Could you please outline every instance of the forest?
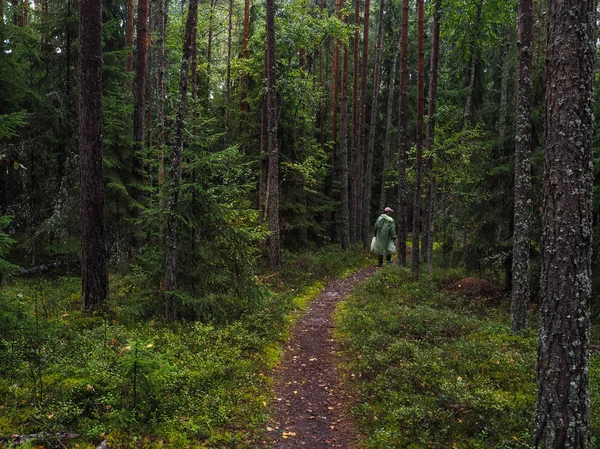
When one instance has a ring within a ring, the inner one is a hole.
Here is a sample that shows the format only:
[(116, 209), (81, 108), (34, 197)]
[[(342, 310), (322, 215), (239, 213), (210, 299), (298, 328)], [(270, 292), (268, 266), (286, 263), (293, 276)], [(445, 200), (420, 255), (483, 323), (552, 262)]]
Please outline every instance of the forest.
[[(357, 448), (591, 449), (600, 446), (600, 279), (599, 275), (600, 205), (595, 194), (600, 187), (599, 101), (593, 93), (598, 77), (597, 3), (590, 0), (263, 0), (0, 0), (0, 448)], [(389, 245), (377, 259), (378, 219), (393, 220)]]

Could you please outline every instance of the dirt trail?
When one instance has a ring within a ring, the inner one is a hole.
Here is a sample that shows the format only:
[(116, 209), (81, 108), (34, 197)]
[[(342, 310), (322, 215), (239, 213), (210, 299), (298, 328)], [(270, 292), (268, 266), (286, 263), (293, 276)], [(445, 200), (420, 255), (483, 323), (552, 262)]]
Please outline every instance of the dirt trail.
[(338, 375), (336, 355), (338, 348), (332, 337), (333, 324), (331, 316), (336, 304), (350, 293), (356, 284), (374, 273), (376, 267), (369, 267), (358, 271), (346, 279), (331, 282), (311, 304), (309, 309), (297, 324), (292, 336), (288, 342), (283, 360), (277, 374), (273, 407), (276, 411), (274, 420), (268, 428), (269, 442), (272, 448), (352, 448), (355, 440), (355, 436), (351, 418), (349, 414), (351, 401)]

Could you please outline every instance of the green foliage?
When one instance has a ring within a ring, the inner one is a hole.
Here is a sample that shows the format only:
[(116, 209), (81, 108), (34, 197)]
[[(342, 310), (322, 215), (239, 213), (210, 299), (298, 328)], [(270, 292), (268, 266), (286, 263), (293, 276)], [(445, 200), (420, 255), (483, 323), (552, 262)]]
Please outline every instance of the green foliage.
[[(349, 350), (345, 370), (358, 396), (355, 417), (365, 438), (363, 446), (367, 448), (530, 448), (534, 417), (536, 394), (535, 364), (536, 360), (536, 332), (532, 325), (523, 336), (510, 335), (507, 308), (481, 298), (468, 298), (442, 287), (450, 280), (460, 279), (454, 271), (436, 271), (433, 279), (414, 282), (407, 270), (400, 270), (394, 266), (380, 270), (342, 306), (338, 314), (339, 336)], [(600, 422), (598, 418), (599, 398), (594, 388), (592, 392), (593, 430), (596, 439), (600, 433)], [(600, 368), (600, 359), (592, 356), (591, 378), (597, 378)]]
[(17, 134), (17, 129), (27, 124), (25, 111), (21, 111), (10, 114), (4, 114), (0, 115), (0, 140), (5, 139), (9, 139)]
[(317, 294), (326, 276), (342, 276), (369, 262), (359, 249), (344, 252), (330, 246), (316, 253), (287, 254), (283, 272), (273, 276), (266, 274), (258, 277), (263, 286), (278, 291), (266, 295), (240, 318), (224, 323), (183, 322), (167, 325), (158, 320), (136, 320), (134, 309), (146, 301), (147, 279), (143, 276), (112, 276), (109, 309), (106, 315), (83, 315), (79, 309), (80, 278), (60, 278), (19, 282), (4, 289), (0, 298), (0, 404), (0, 438), (15, 434), (65, 430), (80, 433), (79, 445), (106, 438), (110, 446), (122, 448), (189, 447), (255, 447), (266, 422), (266, 404), (270, 402), (270, 373), (281, 354), (279, 346), (289, 331), (290, 315)]

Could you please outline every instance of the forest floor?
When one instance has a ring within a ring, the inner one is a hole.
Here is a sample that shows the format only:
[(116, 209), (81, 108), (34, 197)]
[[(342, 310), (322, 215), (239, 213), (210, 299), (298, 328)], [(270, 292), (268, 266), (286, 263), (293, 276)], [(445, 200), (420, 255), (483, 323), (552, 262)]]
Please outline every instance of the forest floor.
[(337, 369), (339, 349), (333, 337), (332, 315), (337, 303), (349, 295), (356, 284), (368, 278), (376, 271), (376, 267), (368, 267), (355, 272), (346, 279), (333, 281), (323, 289), (319, 296), (312, 301), (308, 309), (297, 323), (287, 343), (283, 359), (276, 376), (272, 406), (274, 415), (268, 428), (269, 444), (278, 449), (303, 447), (316, 449), (337, 447), (342, 448), (352, 448), (355, 440), (355, 434), (350, 413), (353, 401)]

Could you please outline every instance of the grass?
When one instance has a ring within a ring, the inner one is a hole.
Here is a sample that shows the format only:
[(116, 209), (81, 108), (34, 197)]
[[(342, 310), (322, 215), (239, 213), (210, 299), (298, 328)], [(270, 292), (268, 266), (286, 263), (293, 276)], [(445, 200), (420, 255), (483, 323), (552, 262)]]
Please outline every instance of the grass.
[[(16, 281), (2, 291), (0, 301), (0, 445), (8, 446), (12, 434), (66, 431), (79, 433), (80, 437), (69, 442), (70, 447), (87, 449), (107, 438), (110, 447), (129, 448), (236, 448), (255, 447), (267, 420), (272, 370), (281, 356), (280, 346), (294, 321), (298, 309), (305, 308), (329, 277), (342, 277), (370, 262), (358, 248), (346, 252), (330, 247), (313, 253), (287, 254), (284, 269), (276, 275), (264, 274), (260, 276), (267, 292), (251, 311), (230, 322), (186, 322), (167, 324), (158, 317), (146, 319), (144, 309), (152, 292), (141, 277), (111, 277), (111, 313), (101, 316), (82, 315), (80, 311), (80, 279), (72, 277)], [(46, 447), (57, 444), (49, 440)]]
[[(537, 333), (533, 322), (522, 336), (511, 335), (509, 328), (509, 304), (467, 297), (439, 288), (449, 279), (459, 279), (460, 274), (452, 271), (436, 271), (432, 278), (414, 282), (409, 271), (390, 266), (380, 270), (337, 310), (337, 338), (341, 340), (348, 352), (344, 369), (358, 400), (353, 412), (362, 436), (361, 447), (366, 448), (459, 448), (482, 448), (511, 449), (531, 447), (536, 395), (536, 377), (535, 373)], [(600, 442), (600, 358), (593, 354), (590, 369), (593, 438)]]

